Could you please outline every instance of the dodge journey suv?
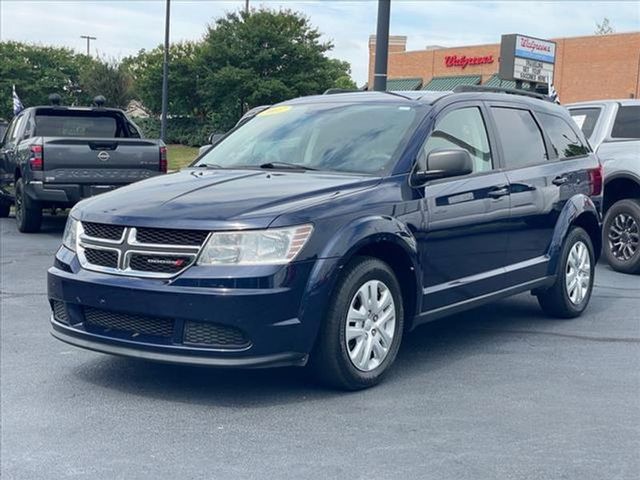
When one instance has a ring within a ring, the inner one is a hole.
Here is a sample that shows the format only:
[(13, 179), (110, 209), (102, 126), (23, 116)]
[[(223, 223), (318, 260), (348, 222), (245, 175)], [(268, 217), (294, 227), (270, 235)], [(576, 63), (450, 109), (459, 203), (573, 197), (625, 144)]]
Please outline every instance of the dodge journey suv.
[(344, 389), (358, 389), (376, 384), (393, 363), (404, 335), (423, 323), (510, 295), (531, 291), (548, 315), (565, 318), (579, 316), (589, 303), (600, 246), (601, 167), (583, 135), (563, 108), (531, 95), (475, 91), (390, 93), (360, 92), (299, 98), (266, 109), (228, 135), (184, 171), (147, 180), (82, 201), (70, 212), (61, 247), (48, 274), (52, 332), (61, 341), (100, 352), (172, 363), (226, 367), (309, 366), (322, 381)]

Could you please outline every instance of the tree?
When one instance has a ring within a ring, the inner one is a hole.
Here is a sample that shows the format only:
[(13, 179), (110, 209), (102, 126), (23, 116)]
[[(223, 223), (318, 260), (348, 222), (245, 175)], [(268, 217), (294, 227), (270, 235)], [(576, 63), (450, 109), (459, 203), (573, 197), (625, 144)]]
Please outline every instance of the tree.
[(299, 13), (288, 10), (276, 11), (265, 8), (247, 13), (229, 13), (209, 27), (203, 42), (199, 58), (198, 93), (201, 99), (217, 116), (223, 128), (228, 128), (248, 109), (259, 105), (276, 103), (293, 97), (319, 93), (331, 88), (347, 85), (350, 72), (348, 63), (330, 59), (325, 54), (334, 47), (330, 42), (320, 42), (320, 32), (311, 26), (309, 20)]
[(106, 99), (106, 105), (119, 108), (125, 108), (132, 97), (132, 80), (130, 74), (115, 60), (102, 59), (88, 63), (81, 70), (79, 76), (79, 83), (83, 99), (86, 104), (90, 104), (96, 95), (103, 95)]
[(12, 106), (12, 86), (15, 85), (18, 94), (25, 107), (35, 105), (48, 104), (48, 94), (57, 93), (61, 95), (64, 104), (73, 105), (78, 103), (82, 94), (79, 79), (80, 70), (91, 60), (87, 56), (74, 54), (70, 49), (62, 48), (31, 45), (12, 41), (0, 42), (0, 110), (0, 117), (9, 118), (13, 115)]
[(605, 35), (615, 33), (615, 31), (611, 24), (610, 25), (610, 21), (607, 17), (603, 18), (603, 19), (601, 23), (596, 22), (596, 26), (595, 33), (597, 35)]
[[(200, 47), (196, 42), (182, 42), (171, 45), (169, 51), (170, 62), (169, 67), (170, 90), (169, 101), (169, 112), (173, 115), (182, 116), (203, 115), (200, 99), (197, 94), (197, 83), (198, 74), (196, 61)], [(160, 114), (161, 108), (163, 47), (159, 46), (149, 51), (142, 50), (134, 57), (125, 58), (122, 63), (122, 67), (133, 79), (133, 93), (152, 113)]]

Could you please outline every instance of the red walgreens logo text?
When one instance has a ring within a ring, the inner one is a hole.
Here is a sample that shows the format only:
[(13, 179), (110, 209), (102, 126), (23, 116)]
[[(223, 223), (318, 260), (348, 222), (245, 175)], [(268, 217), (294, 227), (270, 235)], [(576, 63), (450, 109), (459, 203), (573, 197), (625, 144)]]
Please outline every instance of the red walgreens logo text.
[(450, 56), (445, 56), (445, 65), (447, 68), (454, 67), (460, 67), (463, 69), (470, 65), (477, 65), (490, 64), (494, 63), (493, 55), (471, 57), (463, 56), (452, 55)]
[(551, 46), (548, 44), (541, 43), (529, 38), (520, 38), (520, 43), (522, 48), (525, 48), (534, 51), (539, 51), (544, 52), (551, 53)]

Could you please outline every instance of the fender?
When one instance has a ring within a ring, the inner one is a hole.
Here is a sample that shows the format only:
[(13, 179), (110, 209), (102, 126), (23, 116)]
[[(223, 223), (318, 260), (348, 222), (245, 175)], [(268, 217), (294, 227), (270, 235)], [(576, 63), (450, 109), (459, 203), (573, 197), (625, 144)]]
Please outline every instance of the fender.
[(570, 229), (582, 214), (592, 215), (599, 226), (601, 223), (601, 217), (597, 208), (591, 198), (583, 194), (577, 194), (570, 198), (565, 204), (558, 218), (549, 248), (548, 253), (550, 259), (548, 265), (548, 275), (555, 275), (557, 272), (558, 265), (563, 244), (567, 236)]
[(301, 303), (302, 307), (301, 317), (315, 326), (316, 330), (313, 336), (314, 340), (328, 306), (324, 299), (328, 298), (335, 287), (339, 277), (339, 271), (363, 248), (382, 242), (390, 242), (402, 249), (406, 254), (415, 276), (416, 291), (412, 293), (419, 309), (422, 297), (419, 293), (422, 289), (422, 275), (418, 260), (417, 242), (411, 230), (404, 224), (395, 218), (384, 216), (372, 216), (357, 219), (344, 225), (331, 239), (321, 253), (309, 277), (305, 295)]

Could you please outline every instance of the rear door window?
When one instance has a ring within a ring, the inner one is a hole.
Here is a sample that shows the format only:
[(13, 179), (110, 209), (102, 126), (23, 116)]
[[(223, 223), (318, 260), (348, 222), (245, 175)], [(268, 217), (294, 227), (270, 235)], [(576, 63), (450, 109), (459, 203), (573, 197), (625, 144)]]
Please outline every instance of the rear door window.
[(585, 155), (589, 153), (589, 149), (580, 139), (578, 135), (572, 128), (567, 121), (560, 117), (554, 115), (543, 113), (538, 113), (538, 117), (541, 122), (543, 127), (550, 139), (556, 154), (561, 159)]
[(504, 154), (506, 167), (510, 169), (519, 168), (542, 163), (548, 159), (542, 134), (539, 127), (530, 111), (521, 109), (501, 107), (491, 107), (501, 141)]
[(632, 106), (621, 106), (618, 110), (612, 129), (611, 138), (640, 139), (640, 105), (634, 105)]
[(578, 108), (570, 110), (570, 115), (586, 137), (591, 138), (601, 113), (601, 108), (597, 108)]

